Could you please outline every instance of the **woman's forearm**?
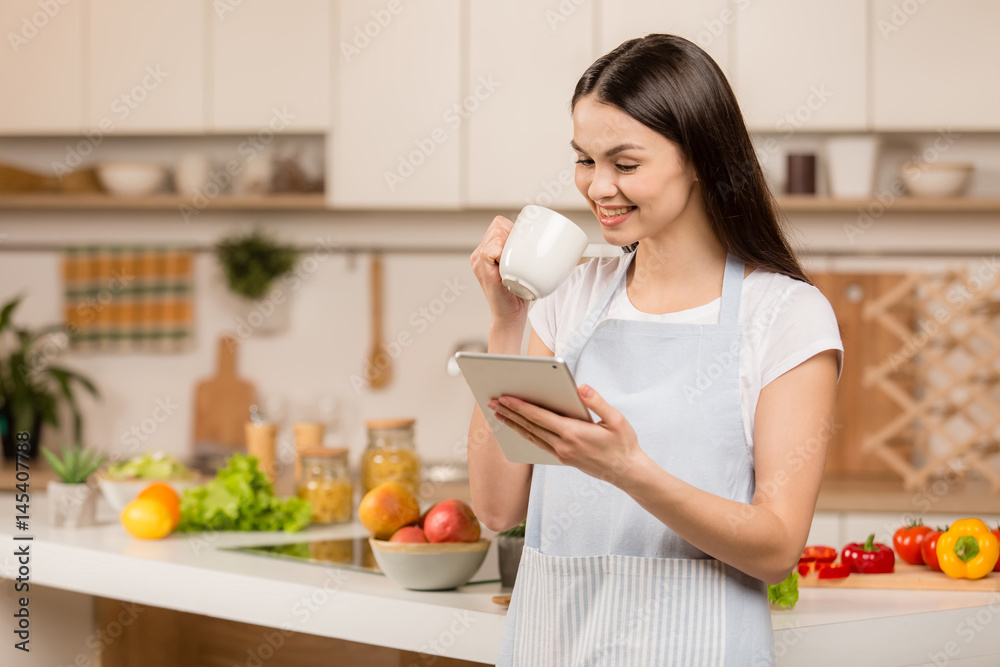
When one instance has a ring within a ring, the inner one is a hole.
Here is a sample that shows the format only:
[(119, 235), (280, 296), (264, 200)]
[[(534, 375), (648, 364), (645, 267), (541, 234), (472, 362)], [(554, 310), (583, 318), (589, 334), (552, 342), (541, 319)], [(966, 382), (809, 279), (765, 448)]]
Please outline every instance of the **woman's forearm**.
[[(520, 523), (526, 516), (532, 469), (530, 464), (512, 463), (506, 459), (487, 420), (478, 404), (474, 409), (470, 425), (468, 441), (468, 459), (472, 505), (477, 517), (491, 530), (501, 531)], [(523, 329), (509, 328), (500, 329), (491, 327), (488, 352), (500, 354), (519, 354), (523, 337)]]
[(639, 504), (693, 546), (747, 574), (772, 584), (781, 581), (795, 564), (801, 552), (801, 546), (778, 515), (762, 506), (733, 501), (696, 488), (664, 470), (643, 453), (643, 459), (631, 465), (615, 483)]

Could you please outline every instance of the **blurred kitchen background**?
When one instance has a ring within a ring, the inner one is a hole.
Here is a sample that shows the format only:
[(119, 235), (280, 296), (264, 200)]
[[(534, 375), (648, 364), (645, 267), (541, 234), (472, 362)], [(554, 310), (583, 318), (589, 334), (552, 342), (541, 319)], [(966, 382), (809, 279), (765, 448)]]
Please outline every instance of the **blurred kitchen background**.
[[(294, 421), (325, 421), (328, 444), (345, 444), (355, 464), (365, 446), (366, 419), (415, 417), (417, 449), (424, 461), (463, 462), (472, 395), (446, 364), (455, 350), (484, 346), (490, 316), (467, 259), (495, 214), (512, 217), (528, 202), (554, 207), (581, 223), (592, 237), (591, 254), (610, 252), (574, 184), (569, 101), (576, 81), (592, 61), (628, 38), (651, 32), (674, 32), (697, 42), (718, 61), (735, 89), (797, 250), (838, 313), (847, 352), (828, 476), (926, 488), (938, 476), (1000, 492), (997, 452), (1000, 337), (996, 253), (1000, 243), (1000, 2), (851, 0), (820, 4), (798, 0), (611, 1), (307, 0), (280, 2), (221, 0), (4, 0), (0, 20), (7, 43), (0, 54), (0, 301), (23, 297), (14, 318), (20, 327), (76, 323), (73, 335), (45, 340), (36, 364), (60, 363), (94, 380), (100, 400), (78, 390), (84, 445), (126, 457), (157, 449), (190, 459), (196, 451), (195, 388), (216, 373), (220, 348), (235, 353), (236, 376), (252, 385), (264, 414), (280, 423), (286, 448)], [(215, 244), (255, 232), (298, 251), (296, 269), (274, 281), (258, 301), (241, 298), (228, 286)], [(66, 407), (60, 427), (43, 430), (43, 445), (73, 440)], [(137, 284), (152, 285), (145, 309), (124, 307)], [(385, 354), (371, 360), (379, 313)], [(124, 265), (142, 274), (137, 283), (110, 270)], [(381, 280), (373, 280), (374, 254), (381, 259)], [(388, 369), (385, 387), (369, 384)]]

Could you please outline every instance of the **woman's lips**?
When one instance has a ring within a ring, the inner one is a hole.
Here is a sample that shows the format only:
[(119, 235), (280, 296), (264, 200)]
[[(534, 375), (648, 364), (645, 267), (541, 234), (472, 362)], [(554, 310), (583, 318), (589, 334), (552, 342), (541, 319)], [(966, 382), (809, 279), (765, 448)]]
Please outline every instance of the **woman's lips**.
[(632, 214), (636, 207), (632, 206), (624, 207), (607, 207), (597, 206), (598, 216), (601, 225), (609, 227), (616, 226), (622, 223)]

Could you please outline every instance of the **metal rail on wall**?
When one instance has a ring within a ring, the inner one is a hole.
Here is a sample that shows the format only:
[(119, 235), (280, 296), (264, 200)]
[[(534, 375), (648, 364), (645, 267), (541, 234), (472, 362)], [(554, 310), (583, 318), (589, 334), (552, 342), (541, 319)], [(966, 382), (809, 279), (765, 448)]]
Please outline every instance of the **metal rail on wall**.
[[(839, 249), (817, 250), (804, 249), (795, 252), (797, 256), (822, 258), (826, 257), (873, 258), (895, 257), (917, 259), (921, 258), (982, 257), (999, 254), (1000, 249), (982, 248), (956, 249), (900, 249), (864, 250)], [(291, 246), (298, 252), (307, 253), (319, 251), (325, 253), (351, 255), (375, 254), (390, 255), (429, 255), (440, 254), (471, 255), (475, 246), (413, 245), (323, 244)], [(0, 252), (60, 252), (70, 247), (113, 245), (153, 245), (167, 242), (152, 240), (144, 240), (131, 243), (7, 243), (0, 234)], [(215, 246), (195, 244), (175, 244), (197, 253), (215, 253)]]

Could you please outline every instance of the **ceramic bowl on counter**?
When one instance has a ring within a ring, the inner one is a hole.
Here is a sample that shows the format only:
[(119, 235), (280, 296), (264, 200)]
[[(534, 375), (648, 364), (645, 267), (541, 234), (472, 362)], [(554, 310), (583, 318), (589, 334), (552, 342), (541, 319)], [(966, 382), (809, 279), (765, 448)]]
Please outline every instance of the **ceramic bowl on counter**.
[(182, 495), (184, 490), (202, 483), (198, 478), (181, 479), (126, 479), (118, 480), (106, 478), (98, 478), (98, 485), (103, 496), (116, 512), (120, 513), (128, 503), (135, 499), (141, 491), (151, 484), (158, 482), (163, 482), (170, 486), (178, 495)]
[(445, 590), (453, 589), (468, 583), (483, 564), (491, 541), (483, 538), (476, 542), (462, 543), (406, 543), (392, 542), (370, 538), (369, 542), (376, 562), (383, 573), (391, 580), (406, 589), (422, 591)]
[(908, 161), (901, 166), (901, 173), (903, 181), (911, 195), (918, 197), (952, 197), (962, 195), (968, 186), (974, 167), (972, 163), (964, 162), (932, 162)]
[(126, 162), (110, 162), (98, 164), (97, 169), (98, 179), (105, 190), (112, 195), (121, 196), (140, 196), (155, 193), (161, 189), (166, 179), (167, 171), (162, 165), (154, 163)]

